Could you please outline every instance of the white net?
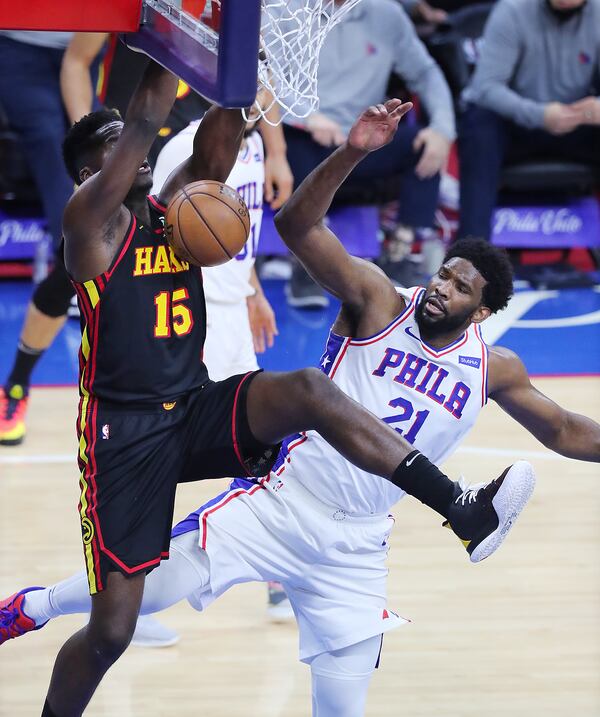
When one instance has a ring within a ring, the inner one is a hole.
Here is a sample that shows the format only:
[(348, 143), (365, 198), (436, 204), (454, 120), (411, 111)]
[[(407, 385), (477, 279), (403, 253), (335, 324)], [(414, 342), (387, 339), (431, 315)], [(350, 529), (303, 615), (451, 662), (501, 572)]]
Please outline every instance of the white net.
[[(259, 86), (266, 88), (272, 97), (257, 104), (256, 108), (260, 116), (271, 124), (278, 124), (286, 114), (301, 118), (306, 117), (318, 109), (317, 77), (320, 52), (328, 32), (361, 0), (261, 0), (262, 7), (261, 48), (265, 58), (259, 62), (258, 74)], [(280, 107), (280, 118), (274, 121), (268, 112), (276, 102)], [(220, 6), (220, 0), (212, 0), (212, 5)]]
[[(317, 77), (320, 51), (327, 35), (342, 18), (358, 4), (361, 0), (261, 0), (262, 9), (261, 22), (261, 54), (265, 57), (259, 61), (258, 74), (259, 87), (266, 88), (271, 96), (256, 103), (257, 114), (271, 124), (278, 124), (286, 114), (302, 119), (318, 109)], [(222, 0), (144, 0), (144, 5), (152, 8), (192, 36), (215, 55), (219, 50), (218, 28)], [(278, 120), (269, 112), (275, 103), (279, 103), (280, 115)]]
[(286, 113), (299, 118), (305, 117), (318, 109), (319, 103), (317, 79), (320, 52), (328, 32), (361, 0), (343, 0), (339, 2), (332, 0), (262, 0), (262, 19), (261, 44), (267, 59), (259, 64), (259, 83), (268, 89), (281, 108), (282, 115)]

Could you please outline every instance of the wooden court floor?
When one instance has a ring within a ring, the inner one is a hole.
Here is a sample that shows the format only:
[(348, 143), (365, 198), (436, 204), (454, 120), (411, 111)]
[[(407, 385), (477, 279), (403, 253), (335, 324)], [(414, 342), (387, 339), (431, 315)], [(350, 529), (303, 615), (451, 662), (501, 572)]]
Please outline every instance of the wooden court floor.
[[(600, 717), (600, 465), (571, 461), (552, 455), (491, 404), (461, 450), (445, 466), (454, 477), (463, 472), (472, 482), (494, 477), (516, 457), (527, 457), (538, 473), (538, 486), (529, 506), (500, 552), (482, 564), (472, 566), (452, 533), (441, 529), (437, 517), (409, 498), (398, 505), (390, 555), (389, 606), (414, 622), (386, 635), (381, 665), (372, 683), (367, 713), (371, 717)], [(198, 717), (305, 717), (310, 715), (309, 669), (298, 662), (295, 625), (271, 625), (265, 616), (265, 587), (253, 584), (235, 587), (202, 615), (183, 603), (162, 614), (161, 619), (182, 634), (176, 647), (159, 650), (131, 648), (108, 675), (85, 714), (95, 717)], [(76, 512), (77, 478), (76, 465), (65, 457), (75, 454), (74, 428), (76, 401), (74, 389), (40, 389), (33, 392), (28, 440), (19, 448), (0, 448), (0, 593), (3, 597), (26, 585), (47, 585), (81, 568), (82, 558)], [(82, 615), (58, 619), (41, 630), (0, 647), (0, 716), (39, 716), (55, 655), (65, 639), (86, 620)], [(562, 404), (600, 419), (600, 378), (570, 378), (537, 380), (539, 387)], [(175, 518), (180, 518), (220, 490), (216, 481), (185, 485), (180, 490)]]

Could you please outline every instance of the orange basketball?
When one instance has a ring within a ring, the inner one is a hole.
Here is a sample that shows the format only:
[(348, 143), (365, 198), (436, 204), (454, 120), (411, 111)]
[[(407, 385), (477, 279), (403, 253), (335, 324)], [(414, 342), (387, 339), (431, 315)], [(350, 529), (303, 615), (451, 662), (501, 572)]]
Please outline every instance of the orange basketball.
[(204, 180), (189, 184), (178, 191), (168, 206), (165, 216), (165, 230), (167, 239), (178, 257), (193, 264), (205, 267), (216, 266), (227, 262), (240, 252), (247, 240), (250, 228), (250, 218), (248, 209), (242, 198), (233, 188), (216, 181)]

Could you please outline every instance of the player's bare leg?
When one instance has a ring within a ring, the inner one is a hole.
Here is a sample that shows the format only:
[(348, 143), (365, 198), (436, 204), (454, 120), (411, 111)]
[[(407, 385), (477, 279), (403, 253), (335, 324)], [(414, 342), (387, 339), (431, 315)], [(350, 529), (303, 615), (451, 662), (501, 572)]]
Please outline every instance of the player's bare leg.
[[(256, 439), (267, 444), (273, 444), (294, 433), (314, 429), (345, 458), (367, 472), (391, 479), (399, 466), (415, 449), (398, 433), (340, 390), (327, 376), (317, 369), (309, 368), (293, 372), (281, 373), (261, 373), (254, 378), (248, 390), (247, 405), (249, 427)], [(444, 476), (448, 504), (453, 497), (455, 484)]]
[[(399, 465), (416, 450), (400, 434), (381, 421), (373, 414), (343, 392), (324, 374), (318, 369), (308, 368), (292, 372), (279, 373), (269, 372), (260, 373), (253, 380), (248, 390), (247, 405), (249, 427), (256, 439), (266, 444), (277, 443), (293, 433), (314, 429), (345, 458), (367, 472), (391, 479)], [(454, 483), (447, 478), (448, 502), (454, 493)]]
[(296, 432), (314, 429), (346, 459), (367, 472), (381, 476), (441, 514), (464, 544), (473, 562), (478, 562), (492, 554), (501, 544), (532, 493), (535, 481), (532, 467), (524, 461), (517, 462), (495, 480), (469, 487), (460, 486), (452, 481), (398, 433), (340, 390), (327, 376), (316, 368), (286, 373), (262, 373), (255, 376), (248, 390), (247, 409), (249, 427), (256, 439), (266, 444), (273, 444)]
[(130, 578), (113, 571), (108, 577), (105, 590), (92, 596), (92, 609), (88, 625), (72, 636), (64, 645), (57, 656), (42, 717), (73, 717), (81, 715), (105, 673), (127, 648), (134, 631), (143, 595), (145, 574), (139, 574)]

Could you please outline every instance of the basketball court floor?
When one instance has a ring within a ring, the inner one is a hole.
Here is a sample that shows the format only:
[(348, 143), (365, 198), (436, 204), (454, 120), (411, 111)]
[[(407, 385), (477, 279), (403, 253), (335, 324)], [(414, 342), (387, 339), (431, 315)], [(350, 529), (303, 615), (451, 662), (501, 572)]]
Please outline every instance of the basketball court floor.
[[(492, 404), (483, 411), (478, 425), (444, 468), (455, 477), (462, 473), (472, 482), (489, 479), (518, 457), (532, 461), (538, 476), (537, 490), (512, 535), (496, 556), (472, 566), (456, 537), (442, 528), (436, 516), (409, 498), (397, 505), (389, 559), (389, 607), (413, 622), (386, 635), (380, 668), (373, 679), (367, 712), (370, 717), (598, 717), (600, 710), (600, 472), (598, 464), (571, 461), (552, 454)], [(93, 717), (184, 717), (201, 714), (213, 717), (307, 717), (310, 713), (309, 669), (297, 661), (297, 638), (294, 624), (273, 625), (267, 621), (265, 586), (250, 584), (233, 588), (203, 615), (180, 603), (159, 618), (182, 635), (179, 645), (161, 650), (130, 648), (106, 678), (86, 713)], [(20, 448), (0, 448), (0, 595), (5, 596), (26, 585), (46, 585), (81, 569), (82, 561), (76, 506), (78, 497), (75, 430), (78, 324), (72, 320), (36, 370), (27, 440)], [(510, 347), (521, 355), (539, 388), (562, 405), (600, 420), (600, 290), (591, 289), (554, 292), (519, 291), (505, 315), (488, 324), (487, 340)], [(39, 715), (55, 655), (66, 638), (86, 621), (82, 615), (54, 621), (43, 629), (0, 647), (0, 716)], [(280, 370), (317, 363), (335, 307), (315, 314), (287, 309), (281, 282), (267, 282), (267, 293), (276, 307), (280, 332), (276, 346), (261, 359), (264, 368)], [(8, 372), (31, 288), (26, 283), (0, 283), (0, 378)], [(178, 520), (221, 489), (219, 480), (181, 486), (175, 514)]]

